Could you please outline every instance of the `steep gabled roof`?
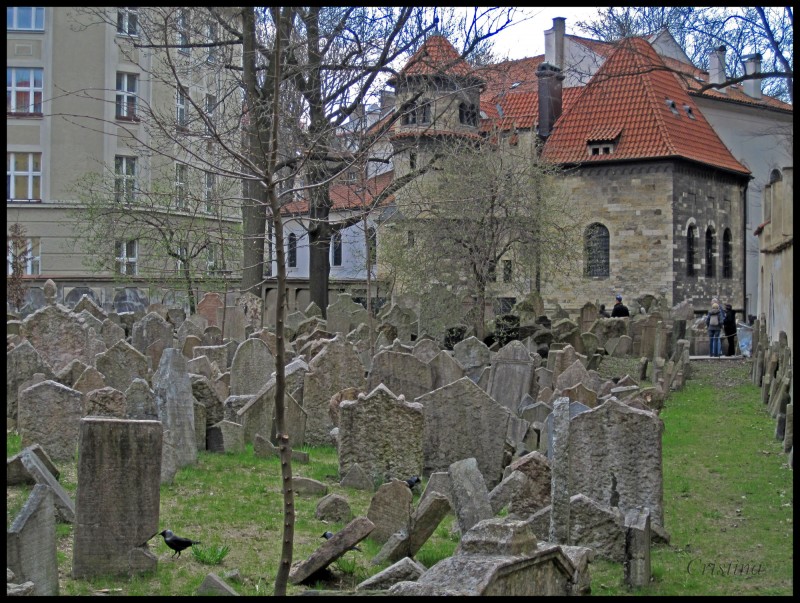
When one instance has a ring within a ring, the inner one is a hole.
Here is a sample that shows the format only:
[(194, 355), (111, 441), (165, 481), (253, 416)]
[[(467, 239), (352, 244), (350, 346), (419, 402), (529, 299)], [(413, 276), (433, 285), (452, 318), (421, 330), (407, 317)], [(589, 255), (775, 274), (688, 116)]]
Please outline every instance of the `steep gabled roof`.
[(388, 83), (393, 86), (397, 80), (418, 76), (430, 76), (464, 78), (472, 79), (482, 83), (481, 79), (475, 73), (467, 61), (462, 58), (446, 37), (437, 34), (430, 36), (412, 56), (397, 76), (389, 79)]
[[(662, 59), (643, 38), (629, 38), (622, 41), (574, 101), (562, 113), (543, 149), (543, 157), (557, 163), (588, 163), (613, 160), (681, 157), (742, 174), (750, 174), (749, 170), (735, 159), (697, 108), (678, 76), (667, 69)], [(588, 146), (599, 127), (619, 133), (611, 155), (589, 155)], [(686, 106), (694, 116), (689, 116)]]

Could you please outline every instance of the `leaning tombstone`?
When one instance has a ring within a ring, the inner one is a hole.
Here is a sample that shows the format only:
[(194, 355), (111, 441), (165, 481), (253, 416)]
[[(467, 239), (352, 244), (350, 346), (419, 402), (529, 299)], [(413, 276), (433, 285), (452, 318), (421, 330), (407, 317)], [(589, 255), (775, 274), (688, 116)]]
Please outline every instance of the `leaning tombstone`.
[(7, 532), (7, 568), (11, 570), (19, 582), (31, 582), (35, 585), (32, 594), (36, 596), (57, 596), (59, 592), (59, 577), (56, 544), (56, 527), (52, 491), (46, 485), (37, 484), (31, 492), (21, 511), (15, 518)]

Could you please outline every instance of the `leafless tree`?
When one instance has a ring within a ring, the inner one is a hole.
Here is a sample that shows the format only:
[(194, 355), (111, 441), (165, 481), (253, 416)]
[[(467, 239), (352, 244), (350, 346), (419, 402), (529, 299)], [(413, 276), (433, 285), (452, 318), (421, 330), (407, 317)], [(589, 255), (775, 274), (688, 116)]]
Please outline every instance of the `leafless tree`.
[(398, 213), (391, 221), (391, 228), (384, 236), (383, 261), (391, 267), (398, 292), (423, 299), (435, 296), (440, 317), (430, 317), (437, 330), (463, 320), (473, 326), (476, 334), (482, 338), (485, 333), (487, 303), (493, 298), (523, 296), (532, 290), (537, 279), (547, 281), (547, 275), (579, 262), (581, 209), (573, 206), (560, 186), (556, 168), (538, 161), (534, 143), (517, 141), (519, 137), (496, 135), (476, 143), (473, 139), (456, 137), (441, 145), (444, 153), (436, 171), (414, 181), (397, 202)]
[[(612, 42), (625, 37), (655, 34), (663, 28), (667, 28), (694, 64), (701, 69), (708, 69), (708, 58), (712, 51), (723, 45), (732, 53), (731, 71), (723, 84), (706, 84), (703, 89), (722, 87), (756, 78), (763, 79), (766, 93), (793, 104), (793, 7), (674, 7), (648, 6), (644, 7), (615, 7), (598, 9), (596, 18), (578, 22), (578, 27), (588, 34), (600, 40)], [(757, 75), (747, 75), (744, 66), (745, 57), (757, 53), (762, 55), (762, 72)]]

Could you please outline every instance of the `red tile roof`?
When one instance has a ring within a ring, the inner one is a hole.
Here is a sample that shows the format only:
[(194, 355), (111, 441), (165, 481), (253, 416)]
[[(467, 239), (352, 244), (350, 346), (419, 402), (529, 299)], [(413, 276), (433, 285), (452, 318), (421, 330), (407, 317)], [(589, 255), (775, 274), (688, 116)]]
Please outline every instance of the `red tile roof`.
[[(329, 192), (333, 211), (370, 209), (376, 197), (393, 181), (394, 171), (388, 171), (368, 180), (362, 185), (358, 183), (335, 183), (330, 186)], [(308, 200), (300, 199), (291, 202), (283, 206), (282, 213), (301, 214), (308, 213)], [(391, 203), (395, 196), (391, 195), (380, 204), (382, 205)]]
[(745, 93), (742, 84), (736, 84), (726, 87), (724, 92), (714, 89), (708, 89), (701, 93), (698, 90), (709, 82), (709, 73), (698, 68), (693, 65), (668, 57), (661, 57), (667, 67), (684, 75), (681, 79), (689, 90), (691, 95), (699, 96), (742, 103), (793, 112), (793, 106), (778, 99), (762, 94), (762, 99), (754, 99)]
[[(629, 38), (620, 42), (617, 48), (584, 88), (580, 96), (564, 110), (543, 150), (543, 157), (557, 163), (588, 163), (613, 160), (682, 157), (735, 172), (749, 174), (749, 170), (735, 159), (700, 112), (677, 75), (665, 69), (664, 61), (643, 38)], [(587, 145), (598, 132), (598, 127), (620, 132), (618, 141), (611, 155), (590, 155)], [(694, 119), (687, 115), (684, 106), (691, 107)], [(668, 101), (672, 101), (678, 113), (673, 112)]]
[[(429, 76), (434, 75), (456, 77), (476, 77), (470, 64), (460, 56), (448, 39), (441, 35), (431, 35), (412, 56), (400, 72), (399, 76)], [(390, 85), (394, 78), (389, 81)]]

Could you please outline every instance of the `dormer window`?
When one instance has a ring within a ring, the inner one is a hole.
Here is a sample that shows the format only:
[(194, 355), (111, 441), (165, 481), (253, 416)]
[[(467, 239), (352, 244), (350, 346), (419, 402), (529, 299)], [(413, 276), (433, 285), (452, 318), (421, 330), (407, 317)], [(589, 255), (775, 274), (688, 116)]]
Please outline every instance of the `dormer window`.
[(518, 81), (511, 84), (509, 89), (513, 90), (514, 89), (520, 86), (521, 82)]
[(694, 115), (692, 107), (688, 105), (684, 104), (683, 108), (687, 115), (690, 119), (696, 119), (695, 115)]
[(614, 153), (622, 132), (622, 127), (618, 126), (597, 126), (592, 131), (587, 138), (587, 149), (589, 156), (596, 156), (609, 155)]
[(670, 109), (674, 115), (678, 116), (680, 115), (678, 110), (677, 105), (673, 100), (669, 99), (665, 99), (665, 103)]
[(588, 146), (589, 153), (591, 156), (606, 155), (613, 153), (614, 149), (614, 142), (605, 142), (603, 143), (590, 143)]

